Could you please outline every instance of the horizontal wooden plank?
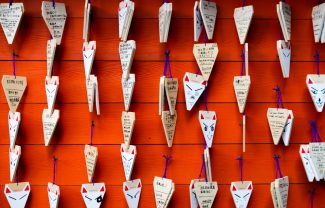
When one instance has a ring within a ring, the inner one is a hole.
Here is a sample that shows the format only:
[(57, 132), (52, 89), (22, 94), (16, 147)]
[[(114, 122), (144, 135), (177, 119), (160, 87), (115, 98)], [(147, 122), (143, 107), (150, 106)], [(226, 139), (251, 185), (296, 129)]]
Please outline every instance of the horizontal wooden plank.
[[(283, 79), (279, 62), (251, 62), (249, 65), (249, 72), (252, 82), (248, 98), (248, 102), (276, 102), (276, 93), (273, 89), (276, 85), (280, 86), (282, 93), (284, 102), (312, 102), (312, 101), (306, 86), (306, 75), (315, 73), (315, 63), (307, 62), (293, 62), (291, 65), (291, 73), (289, 79)], [(86, 103), (87, 99), (85, 81), (85, 75), (82, 61), (71, 61), (63, 62), (57, 61), (54, 65), (54, 74), (60, 77), (60, 83), (56, 103)], [(159, 79), (163, 72), (164, 62), (143, 62), (137, 61), (133, 63), (131, 72), (136, 74), (136, 81), (134, 93), (132, 99), (133, 103), (158, 102), (159, 94)], [(239, 76), (241, 68), (241, 62), (217, 62), (210, 78), (208, 90), (208, 102), (236, 102), (233, 86), (233, 76)], [(98, 76), (100, 103), (123, 102), (121, 79), (122, 74), (120, 62), (96, 61), (93, 67), (94, 73)], [(46, 94), (44, 85), (46, 73), (46, 62), (26, 61), (21, 61), (17, 63), (17, 74), (27, 77), (28, 86), (25, 94), (21, 103), (46, 103)], [(183, 79), (185, 72), (189, 72), (196, 73), (198, 65), (194, 62), (172, 62), (171, 65), (173, 76), (178, 78), (179, 84), (178, 102), (185, 102), (185, 98), (183, 84)], [(1, 62), (3, 74), (12, 74), (12, 62)], [(5, 104), (6, 100), (4, 93), (0, 93), (0, 103)], [(79, 89), (77, 94), (75, 89)], [(323, 61), (320, 66), (323, 67)]]
[[(315, 184), (311, 185), (305, 184), (290, 184), (288, 204), (289, 207), (308, 207), (310, 203), (309, 194), (308, 190), (315, 187), (314, 204), (317, 207), (321, 207), (320, 203), (325, 191), (321, 184)], [(80, 194), (80, 186), (60, 186), (60, 190), (61, 194), (60, 199), (60, 207), (84, 207), (84, 203)], [(249, 202), (249, 207), (259, 207), (272, 208), (272, 201), (269, 189), (269, 185), (260, 185), (254, 184), (254, 189)], [(106, 188), (107, 190), (101, 207), (106, 208), (114, 207), (118, 204), (119, 207), (128, 208), (122, 191), (122, 186), (114, 186), (108, 185)], [(46, 186), (34, 186), (31, 183), (31, 189), (32, 191), (26, 207), (30, 208), (48, 204), (48, 198), (46, 190)], [(180, 203), (184, 207), (190, 207), (188, 185), (176, 185), (176, 189), (171, 201), (169, 207), (179, 207)], [(232, 208), (234, 205), (229, 189), (229, 185), (222, 185), (218, 184), (219, 189), (213, 207), (219, 207)], [(144, 185), (141, 192), (139, 207), (155, 207), (154, 194), (152, 185)], [(4, 195), (0, 194), (0, 206), (4, 208), (9, 207)], [(0, 186), (1, 191), (4, 186)]]
[[(67, 185), (78, 185), (87, 182), (87, 175), (84, 154), (84, 145), (71, 145), (46, 147), (37, 145), (26, 145), (22, 147), (22, 156), (19, 164), (18, 175), (18, 181), (28, 181), (34, 185), (43, 185), (52, 179), (53, 170), (52, 166), (53, 162), (53, 155), (59, 158), (57, 165), (56, 183)], [(165, 154), (172, 155), (172, 159), (168, 166), (167, 178), (172, 178), (176, 184), (188, 184), (192, 178), (196, 178), (199, 174), (202, 162), (203, 145), (174, 145), (173, 148), (168, 148), (167, 145), (137, 145), (137, 157), (131, 178), (140, 178), (144, 184), (152, 184), (154, 176), (161, 176), (163, 173), (165, 161), (162, 155)], [(248, 179), (260, 184), (268, 184), (274, 179), (276, 169), (273, 154), (277, 153), (281, 155), (280, 161), (282, 173), (289, 176), (291, 183), (308, 183), (308, 182), (299, 154), (299, 144), (291, 145), (289, 149), (282, 146), (277, 147), (272, 144), (255, 144), (253, 145), (247, 144), (247, 152), (243, 155), (244, 161), (244, 167), (243, 171), (244, 179)], [(229, 184), (233, 181), (239, 180), (239, 163), (235, 160), (241, 153), (241, 145), (222, 145), (214, 145), (210, 151), (213, 181), (214, 180), (221, 184)], [(125, 179), (119, 145), (97, 145), (99, 154), (94, 177), (94, 182), (103, 181), (108, 184), (113, 185), (121, 185)], [(2, 184), (9, 182), (9, 156), (8, 151), (9, 147), (1, 145), (0, 150), (1, 159), (0, 182)], [(262, 166), (264, 171), (258, 171)]]
[[(123, 103), (117, 104), (101, 104), (101, 115), (98, 117), (88, 112), (88, 106), (85, 104), (70, 104), (58, 105), (56, 109), (60, 109), (60, 119), (51, 144), (83, 144), (89, 142), (90, 123), (92, 119), (95, 121), (95, 133), (94, 144), (120, 144), (123, 140), (121, 117), (121, 113), (123, 109)], [(162, 125), (160, 116), (158, 116), (158, 104), (132, 104), (131, 110), (136, 112), (136, 121), (132, 141), (133, 144), (166, 144), (166, 141)], [(209, 109), (216, 111), (218, 120), (214, 140), (214, 144), (227, 144), (232, 143), (241, 144), (242, 140), (242, 127), (241, 129), (242, 118), (238, 111), (237, 105), (228, 103), (216, 104), (208, 103)], [(315, 120), (318, 124), (320, 135), (325, 135), (325, 115), (322, 113), (317, 113), (312, 103), (290, 103), (285, 106), (293, 110), (295, 118), (291, 138), (291, 143), (305, 143), (310, 141), (311, 135), (311, 128), (309, 124), (310, 120)], [(203, 136), (198, 119), (198, 110), (205, 110), (203, 103), (196, 107), (189, 113), (185, 108), (185, 104), (178, 103), (177, 108), (178, 118), (174, 140), (174, 144), (203, 144)], [(22, 114), (22, 120), (17, 141), (18, 144), (44, 144), (41, 114), (46, 105), (36, 104), (25, 104), (19, 110)], [(270, 133), (266, 116), (267, 108), (276, 106), (269, 104), (259, 104), (251, 103), (247, 105), (247, 119), (246, 123), (247, 137), (247, 143), (263, 143), (274, 144)], [(7, 106), (1, 103), (0, 120), (0, 127), (4, 135), (0, 139), (0, 144), (9, 144), (9, 133), (7, 119), (8, 115)]]
[[(134, 39), (137, 43), (137, 48), (135, 60), (164, 61), (164, 52), (168, 47), (171, 51), (171, 61), (194, 61), (192, 50), (193, 48), (193, 19), (176, 19), (171, 22), (171, 27), (167, 44), (160, 44), (158, 38), (158, 19), (135, 19), (132, 24), (129, 36), (129, 39)], [(42, 18), (24, 18), (21, 28), (18, 32), (17, 37), (13, 46), (7, 44), (3, 33), (0, 34), (0, 44), (4, 45), (0, 50), (0, 60), (12, 60), (12, 49), (19, 55), (18, 60), (46, 60), (46, 43), (49, 38), (49, 33)], [(278, 20), (263, 20), (253, 20), (247, 40), (249, 44), (249, 57), (251, 61), (278, 61), (276, 46), (276, 42), (280, 35), (280, 26)], [(92, 32), (91, 39), (97, 41), (97, 47), (96, 60), (119, 60), (118, 47), (119, 43), (118, 36), (118, 22), (114, 19), (95, 19), (91, 27)], [(219, 47), (218, 61), (240, 61), (240, 55), (242, 47), (239, 43), (234, 22), (230, 19), (219, 19), (216, 24), (215, 34), (213, 42), (217, 42)], [(292, 61), (314, 61), (315, 47), (312, 29), (312, 24), (310, 20), (292, 20)], [(57, 47), (56, 60), (82, 60), (82, 28), (83, 20), (79, 18), (75, 19), (72, 18), (67, 21), (61, 45)], [(320, 58), (322, 62), (325, 60), (325, 47), (319, 47)], [(204, 42), (203, 34), (200, 41)]]
[[(134, 0), (135, 6), (134, 18), (158, 18), (158, 10), (161, 5), (161, 1), (138, 0)], [(246, 5), (254, 5), (254, 18), (277, 18), (275, 5), (280, 1), (276, 0), (259, 1), (247, 0)], [(92, 8), (93, 16), (97, 18), (117, 18), (118, 1), (111, 1), (108, 6), (106, 0), (97, 0), (92, 2)], [(312, 7), (316, 5), (317, 1), (294, 1), (292, 0), (288, 2), (292, 8), (292, 18), (295, 19), (302, 18), (307, 19), (311, 18), (311, 13)], [(193, 18), (193, 12), (194, 0), (178, 0), (176, 1), (171, 1), (173, 4), (173, 18)], [(237, 0), (228, 0), (226, 5), (223, 0), (215, 0), (218, 7), (218, 14), (217, 18), (233, 18), (233, 14), (234, 8), (242, 6), (242, 2)], [(68, 17), (83, 17), (84, 1), (65, 0), (63, 1), (66, 5)], [(41, 0), (27, 1), (29, 0), (23, 0), (25, 8), (25, 16), (41, 17)]]

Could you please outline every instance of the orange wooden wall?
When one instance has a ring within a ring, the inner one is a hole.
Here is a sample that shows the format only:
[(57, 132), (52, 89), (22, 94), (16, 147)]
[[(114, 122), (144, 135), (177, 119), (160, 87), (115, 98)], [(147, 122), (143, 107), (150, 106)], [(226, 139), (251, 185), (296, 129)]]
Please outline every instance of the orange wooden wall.
[[(52, 155), (58, 156), (56, 181), (61, 187), (60, 207), (84, 207), (80, 191), (81, 184), (88, 182), (83, 152), (85, 144), (89, 143), (90, 121), (95, 120), (94, 143), (99, 149), (99, 156), (95, 174), (95, 182), (106, 182), (107, 191), (102, 207), (127, 207), (122, 190), (122, 183), (125, 179), (119, 149), (123, 138), (121, 124), (121, 113), (124, 108), (121, 85), (121, 69), (118, 51), (118, 22), (117, 18), (118, 0), (93, 0), (93, 19), (91, 25), (91, 39), (97, 41), (97, 51), (94, 66), (94, 73), (98, 76), (101, 107), (101, 115), (98, 117), (88, 111), (82, 55), (83, 0), (65, 0), (68, 16), (62, 42), (57, 48), (54, 66), (54, 75), (60, 76), (60, 85), (56, 105), (61, 112), (61, 117), (50, 147), (44, 147), (41, 116), (43, 109), (47, 107), (44, 83), (46, 72), (46, 42), (49, 38), (49, 33), (41, 16), (41, 0), (24, 0), (25, 15), (13, 47), (8, 46), (2, 31), (0, 35), (0, 64), (1, 74), (12, 74), (12, 49), (19, 55), (17, 59), (17, 75), (28, 76), (28, 87), (18, 111), (22, 112), (22, 121), (17, 142), (22, 148), (22, 157), (19, 167), (19, 180), (31, 182), (32, 191), (27, 207), (48, 207), (48, 201), (46, 188), (47, 182), (52, 180)], [(317, 2), (313, 0), (287, 0), (292, 8), (292, 61), (290, 79), (283, 79), (276, 51), (276, 41), (279, 37), (280, 27), (277, 19), (275, 7), (277, 0), (247, 0), (246, 4), (253, 4), (255, 12), (247, 40), (249, 44), (249, 64), (252, 83), (247, 106), (247, 149), (244, 155), (244, 179), (253, 181), (254, 188), (249, 207), (272, 207), (269, 183), (275, 178), (275, 164), (272, 156), (276, 153), (281, 155), (280, 162), (283, 174), (290, 176), (290, 186), (288, 207), (309, 207), (309, 189), (315, 188), (315, 207), (325, 207), (325, 190), (324, 183), (308, 183), (298, 152), (300, 144), (309, 142), (311, 134), (309, 120), (316, 120), (321, 135), (325, 139), (325, 113), (317, 113), (305, 85), (306, 74), (315, 72), (316, 66), (314, 61), (315, 48), (319, 49), (321, 61), (325, 61), (325, 47), (314, 43), (311, 19), (311, 9)], [(161, 0), (135, 0), (135, 11), (128, 39), (136, 40), (137, 50), (132, 68), (137, 80), (130, 110), (136, 112), (136, 122), (132, 142), (139, 149), (132, 178), (141, 178), (144, 185), (141, 196), (140, 207), (154, 207), (154, 196), (152, 184), (154, 176), (162, 176), (164, 165), (163, 154), (169, 154), (173, 156), (168, 168), (167, 177), (172, 178), (176, 184), (176, 191), (172, 199), (170, 207), (189, 207), (189, 195), (188, 186), (191, 179), (198, 176), (201, 165), (201, 156), (203, 152), (203, 137), (198, 120), (198, 111), (205, 108), (202, 101), (190, 112), (186, 111), (182, 81), (185, 71), (196, 72), (197, 66), (192, 53), (193, 41), (193, 10), (194, 0), (173, 0), (173, 15), (167, 44), (160, 44), (158, 30), (158, 10)], [(215, 207), (234, 207), (229, 188), (231, 182), (239, 179), (239, 167), (235, 158), (241, 154), (241, 116), (238, 111), (232, 84), (233, 76), (239, 74), (241, 65), (240, 58), (241, 49), (233, 20), (233, 9), (241, 5), (241, 0), (217, 0), (218, 10), (214, 39), (219, 45), (219, 55), (209, 82), (208, 101), (209, 109), (217, 112), (218, 120), (214, 143), (211, 150), (213, 179), (219, 183), (219, 191), (214, 204)], [(158, 87), (164, 64), (164, 52), (168, 47), (171, 51), (170, 59), (174, 77), (178, 78), (180, 83), (177, 108), (178, 118), (173, 148), (167, 147), (160, 117), (158, 115)], [(276, 98), (272, 89), (277, 83), (281, 87), (285, 106), (294, 111), (295, 118), (290, 147), (286, 147), (282, 145), (274, 146), (267, 124), (266, 113), (268, 107), (274, 107)], [(9, 182), (9, 160), (8, 156), (9, 138), (7, 118), (8, 108), (4, 93), (0, 93), (0, 187)], [(9, 207), (4, 195), (0, 194), (0, 207)], [(321, 63), (321, 72), (325, 73), (324, 64)]]

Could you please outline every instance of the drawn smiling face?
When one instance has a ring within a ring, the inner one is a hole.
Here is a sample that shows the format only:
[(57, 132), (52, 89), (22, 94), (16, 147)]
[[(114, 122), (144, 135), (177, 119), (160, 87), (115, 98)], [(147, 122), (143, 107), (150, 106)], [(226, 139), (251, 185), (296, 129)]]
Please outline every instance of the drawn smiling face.
[(9, 111), (8, 118), (9, 129), (10, 139), (10, 147), (13, 148), (16, 140), (17, 134), (19, 128), (21, 117), (19, 112), (11, 113), (13, 112)]
[(202, 131), (207, 145), (210, 147), (212, 146), (213, 139), (215, 131), (216, 121), (216, 113), (213, 111), (199, 111), (199, 119)]
[(129, 149), (126, 149), (125, 145), (123, 144), (122, 143), (121, 149), (121, 153), (124, 170), (125, 174), (126, 180), (130, 180), (134, 163), (136, 152), (135, 146), (131, 145), (130, 144)]
[(56, 185), (52, 183), (48, 183), (47, 192), (48, 190), (48, 196), (49, 200), (50, 208), (57, 208), (59, 203), (59, 201), (60, 191), (59, 186)]
[(299, 151), (302, 161), (307, 177), (309, 182), (312, 182), (314, 180), (315, 176), (312, 166), (311, 161), (309, 150), (309, 145), (300, 145), (300, 151)]
[(91, 183), (89, 184), (82, 184), (81, 193), (83, 197), (85, 204), (87, 208), (99, 208), (102, 202), (106, 191), (105, 184), (103, 183)]
[(24, 183), (20, 183), (6, 184), (5, 187), (4, 192), (7, 199), (9, 203), (10, 207), (20, 208), (24, 208), (25, 206), (30, 193), (30, 186), (28, 182), (22, 182)]
[(135, 180), (123, 182), (123, 191), (129, 208), (136, 208), (138, 207), (139, 199), (140, 199), (142, 186), (141, 181), (140, 179), (135, 179)]
[(232, 182), (231, 186), (231, 190), (232, 196), (236, 206), (236, 208), (246, 208), (248, 204), (253, 188), (251, 181), (250, 183), (249, 181), (248, 186), (244, 187), (239, 187), (241, 182)]
[(312, 78), (307, 76), (307, 86), (313, 101), (317, 111), (320, 112), (322, 112), (324, 106), (325, 96), (325, 83), (323, 82), (318, 82), (316, 83)]
[[(186, 101), (187, 110), (191, 110), (204, 90), (206, 85), (206, 82), (202, 80), (201, 82), (191, 81), (189, 76), (186, 73), (185, 76), (183, 80), (184, 86), (185, 95)], [(198, 76), (203, 77), (199, 75), (194, 75), (194, 76)]]

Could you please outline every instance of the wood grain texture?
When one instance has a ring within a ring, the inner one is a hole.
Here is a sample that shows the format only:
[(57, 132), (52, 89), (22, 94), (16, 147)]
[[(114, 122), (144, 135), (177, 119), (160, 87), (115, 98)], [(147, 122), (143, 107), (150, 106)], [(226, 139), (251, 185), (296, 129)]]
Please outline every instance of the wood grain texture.
[[(246, 153), (242, 153), (242, 122), (233, 90), (233, 76), (239, 75), (241, 67), (241, 50), (233, 18), (233, 9), (242, 5), (240, 0), (215, 0), (218, 6), (218, 14), (213, 42), (218, 42), (219, 54), (209, 82), (208, 97), (208, 108), (217, 112), (218, 118), (213, 146), (210, 152), (212, 163), (212, 175), (219, 185), (219, 191), (213, 207), (234, 207), (229, 188), (231, 182), (239, 180), (239, 166), (235, 158), (242, 154), (244, 161), (244, 180), (253, 180), (254, 188), (249, 207), (273, 208), (270, 192), (270, 182), (275, 178), (275, 163), (272, 157), (275, 153), (281, 155), (280, 163), (283, 174), (290, 177), (290, 188), (288, 208), (309, 207), (309, 189), (315, 188), (315, 208), (325, 207), (325, 192), (324, 183), (308, 183), (298, 152), (300, 144), (307, 144), (311, 138), (310, 120), (316, 120), (320, 135), (325, 135), (325, 113), (317, 113), (307, 90), (305, 82), (306, 74), (316, 73), (315, 49), (319, 49), (321, 73), (323, 71), (325, 56), (325, 47), (314, 44), (311, 17), (311, 9), (318, 2), (303, 0), (287, 0), (292, 7), (292, 58), (290, 79), (283, 79), (275, 45), (280, 35), (280, 27), (276, 13), (275, 6), (278, 0), (247, 0), (246, 5), (254, 4), (254, 17), (247, 39), (249, 46), (249, 72), (252, 82), (246, 109), (247, 146)], [(4, 34), (0, 31), (0, 62), (1, 74), (12, 74), (12, 52), (17, 53), (17, 75), (27, 76), (28, 86), (18, 111), (22, 113), (22, 120), (16, 144), (22, 145), (22, 155), (18, 173), (18, 180), (31, 182), (32, 191), (27, 207), (48, 207), (46, 184), (52, 180), (52, 155), (58, 156), (56, 183), (61, 187), (60, 207), (84, 207), (80, 191), (81, 184), (88, 182), (83, 151), (84, 145), (89, 143), (90, 123), (95, 121), (93, 144), (98, 147), (99, 155), (94, 181), (106, 183), (107, 191), (102, 207), (127, 207), (122, 190), (122, 184), (125, 179), (119, 150), (123, 137), (121, 123), (121, 115), (124, 110), (121, 83), (121, 68), (118, 51), (119, 44), (117, 11), (119, 1), (92, 0), (93, 10), (90, 40), (97, 40), (97, 48), (93, 71), (98, 76), (101, 113), (98, 117), (88, 111), (82, 53), (83, 0), (60, 0), (66, 4), (68, 17), (61, 45), (57, 47), (53, 70), (53, 74), (60, 77), (60, 83), (55, 109), (60, 109), (60, 119), (49, 148), (44, 146), (41, 116), (43, 109), (47, 107), (44, 82), (46, 73), (46, 43), (50, 36), (41, 15), (41, 0), (23, 0), (25, 7), (25, 15), (13, 46), (8, 46)], [(160, 45), (158, 30), (158, 10), (162, 1), (135, 0), (136, 7), (128, 39), (136, 40), (137, 48), (131, 72), (136, 74), (136, 83), (130, 111), (136, 112), (136, 122), (131, 144), (136, 144), (138, 153), (132, 178), (141, 178), (144, 185), (141, 193), (140, 207), (150, 208), (155, 206), (152, 182), (155, 176), (162, 176), (164, 165), (163, 153), (174, 156), (168, 167), (167, 176), (176, 183), (176, 191), (169, 207), (190, 207), (188, 186), (191, 180), (197, 177), (200, 170), (203, 151), (203, 138), (198, 119), (198, 111), (205, 109), (202, 97), (191, 112), (186, 111), (183, 85), (182, 80), (185, 72), (197, 72), (197, 65), (192, 52), (193, 46), (193, 12), (194, 0), (173, 0), (173, 13), (168, 43)], [(164, 52), (167, 48), (171, 50), (171, 66), (173, 74), (179, 81), (179, 90), (176, 109), (178, 116), (173, 148), (167, 147), (161, 120), (158, 114), (158, 83), (164, 67)], [(266, 117), (267, 107), (275, 107), (276, 95), (272, 89), (278, 84), (281, 88), (285, 107), (293, 110), (295, 117), (290, 146), (285, 148), (282, 143), (274, 147)], [(9, 109), (5, 99), (4, 93), (0, 93), (0, 168), (0, 191), (9, 180), (9, 136), (7, 118)], [(0, 207), (8, 207), (4, 194), (0, 194)], [(202, 35), (200, 42), (205, 41)]]

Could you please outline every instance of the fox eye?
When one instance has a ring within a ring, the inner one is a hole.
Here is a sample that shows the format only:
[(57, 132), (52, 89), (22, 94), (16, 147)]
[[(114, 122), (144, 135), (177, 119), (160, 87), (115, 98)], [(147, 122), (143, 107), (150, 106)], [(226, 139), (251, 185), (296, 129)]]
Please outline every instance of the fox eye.
[(100, 196), (96, 198), (97, 203), (103, 202), (101, 201), (103, 200), (102, 196)]

